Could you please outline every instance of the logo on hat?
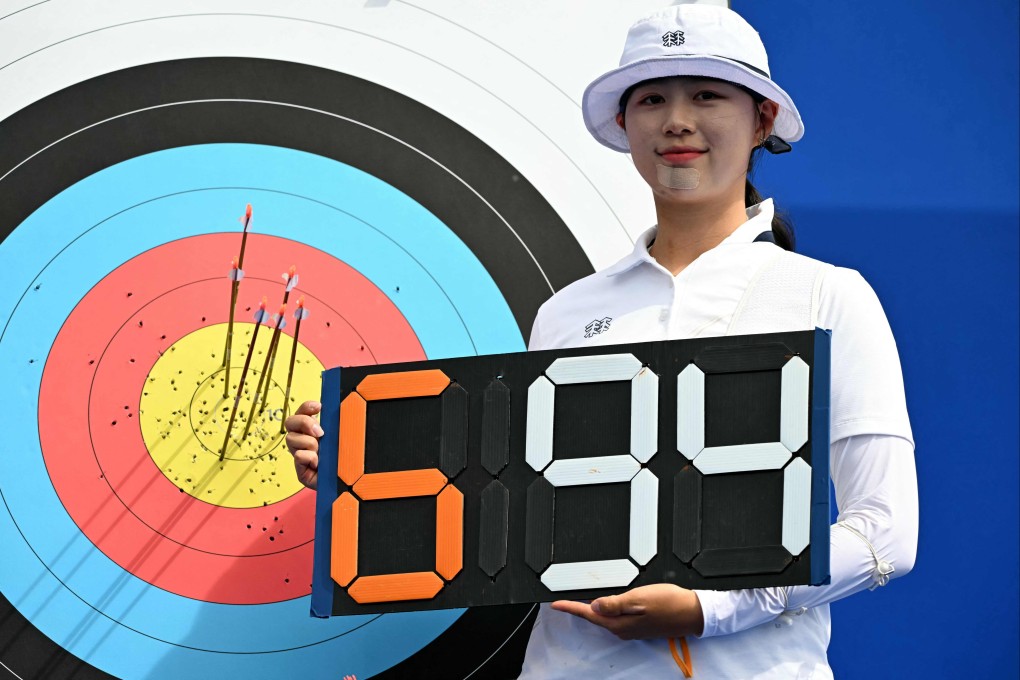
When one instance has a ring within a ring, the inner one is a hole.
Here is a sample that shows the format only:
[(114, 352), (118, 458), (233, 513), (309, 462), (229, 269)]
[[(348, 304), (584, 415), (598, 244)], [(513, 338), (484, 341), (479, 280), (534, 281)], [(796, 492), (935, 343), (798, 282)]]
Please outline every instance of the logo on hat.
[(678, 30), (676, 31), (668, 31), (663, 34), (662, 38), (664, 47), (670, 47), (682, 45), (685, 41), (684, 32)]

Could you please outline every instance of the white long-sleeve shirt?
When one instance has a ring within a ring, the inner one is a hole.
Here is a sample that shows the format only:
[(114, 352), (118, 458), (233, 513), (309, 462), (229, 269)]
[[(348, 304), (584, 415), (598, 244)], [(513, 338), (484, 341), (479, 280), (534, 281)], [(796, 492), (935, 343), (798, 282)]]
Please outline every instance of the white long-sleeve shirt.
[[(889, 325), (873, 291), (856, 271), (834, 268), (825, 274), (817, 291), (817, 325), (832, 330), (832, 362), (830, 471), (840, 515), (830, 531), (830, 585), (697, 592), (706, 619), (702, 637), (689, 640), (695, 678), (832, 678), (826, 656), (830, 630), (828, 603), (910, 571), (916, 551), (918, 512), (912, 436), (906, 410), (899, 359)], [(775, 245), (754, 242), (754, 237), (770, 228), (773, 206), (767, 201), (748, 211), (749, 220), (715, 248), (702, 255), (674, 278), (646, 252), (656, 230), (649, 230), (638, 241), (633, 252), (613, 266), (566, 287), (544, 305), (536, 319), (530, 349), (544, 349), (725, 335), (765, 252)], [(598, 626), (543, 605), (531, 637), (521, 677), (677, 677), (679, 672), (664, 640), (622, 641)]]

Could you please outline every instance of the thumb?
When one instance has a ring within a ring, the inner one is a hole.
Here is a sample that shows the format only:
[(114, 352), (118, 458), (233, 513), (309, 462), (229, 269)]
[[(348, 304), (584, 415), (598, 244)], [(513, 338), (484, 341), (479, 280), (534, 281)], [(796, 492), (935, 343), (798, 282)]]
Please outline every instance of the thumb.
[(643, 606), (634, 601), (633, 597), (626, 593), (618, 596), (609, 596), (596, 599), (591, 604), (592, 609), (596, 612), (604, 616), (611, 617), (625, 615), (642, 614), (646, 610)]

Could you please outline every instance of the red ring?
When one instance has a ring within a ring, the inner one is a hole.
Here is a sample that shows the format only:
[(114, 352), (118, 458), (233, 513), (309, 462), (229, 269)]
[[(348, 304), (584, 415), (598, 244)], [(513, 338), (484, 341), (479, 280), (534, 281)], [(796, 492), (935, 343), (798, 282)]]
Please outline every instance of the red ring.
[[(75, 523), (100, 550), (127, 571), (157, 587), (198, 600), (235, 604), (258, 604), (308, 595), (312, 553), (314, 494), (305, 490), (270, 506), (247, 509), (218, 507), (185, 495), (155, 466), (142, 440), (136, 412), (146, 378), (158, 356), (180, 338), (201, 327), (225, 322), (229, 305), (229, 261), (239, 244), (238, 234), (206, 234), (168, 243), (136, 256), (106, 276), (75, 306), (55, 340), (42, 375), (39, 406), (39, 428), (43, 454), (53, 485)], [(300, 282), (290, 301), (304, 293), (311, 315), (302, 325), (300, 340), (326, 367), (425, 359), (415, 333), (391, 301), (360, 273), (331, 256), (306, 245), (277, 237), (253, 234), (248, 239), (242, 285), (234, 321), (251, 321), (251, 307), (265, 294), (277, 306), (283, 289), (280, 273), (297, 263)], [(289, 313), (287, 332), (293, 333), (293, 316)], [(241, 576), (237, 557), (245, 557)]]

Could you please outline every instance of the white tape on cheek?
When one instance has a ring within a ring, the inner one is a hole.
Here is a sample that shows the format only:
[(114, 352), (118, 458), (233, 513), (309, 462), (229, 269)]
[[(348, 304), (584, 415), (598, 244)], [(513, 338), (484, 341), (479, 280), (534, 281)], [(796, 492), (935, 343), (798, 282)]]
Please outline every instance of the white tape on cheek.
[(657, 165), (657, 178), (660, 184), (668, 188), (690, 190), (698, 187), (700, 180), (700, 172), (697, 168), (683, 167), (672, 167), (661, 165)]

